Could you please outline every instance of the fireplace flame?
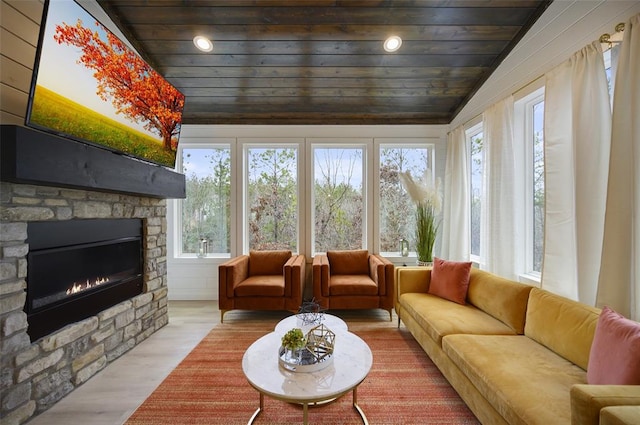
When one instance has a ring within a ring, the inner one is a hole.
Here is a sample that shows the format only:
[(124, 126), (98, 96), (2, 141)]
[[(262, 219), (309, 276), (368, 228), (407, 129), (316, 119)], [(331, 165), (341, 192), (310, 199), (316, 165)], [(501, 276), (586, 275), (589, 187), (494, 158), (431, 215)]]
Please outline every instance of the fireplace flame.
[(80, 283), (74, 282), (70, 288), (66, 290), (66, 294), (69, 295), (75, 294), (103, 284), (109, 282), (109, 277), (98, 277), (92, 282), (88, 278), (85, 283)]

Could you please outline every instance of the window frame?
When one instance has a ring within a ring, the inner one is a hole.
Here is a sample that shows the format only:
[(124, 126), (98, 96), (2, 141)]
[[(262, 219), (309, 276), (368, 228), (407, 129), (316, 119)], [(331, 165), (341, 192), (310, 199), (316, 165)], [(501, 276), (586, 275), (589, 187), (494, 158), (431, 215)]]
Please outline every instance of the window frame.
[[(233, 186), (234, 176), (234, 139), (218, 139), (215, 141), (204, 143), (182, 143), (179, 145), (176, 159), (176, 170), (183, 171), (184, 159), (184, 149), (193, 150), (228, 149), (230, 157), (230, 185)], [(183, 252), (183, 210), (185, 198), (175, 200), (174, 226), (173, 239), (174, 241), (173, 246), (174, 258), (181, 259), (186, 259), (199, 258), (197, 253)], [(211, 252), (205, 254), (203, 258), (230, 258), (233, 251), (234, 240), (233, 236), (234, 226), (232, 217), (229, 228), (230, 242), (229, 253)], [(230, 213), (233, 218), (234, 210), (234, 197), (232, 189), (230, 197)]]
[[(522, 207), (519, 219), (521, 227), (524, 231), (521, 248), (522, 256), (521, 260), (522, 270), (519, 277), (521, 281), (536, 284), (540, 284), (542, 271), (534, 271), (534, 222), (535, 218), (534, 209), (534, 144), (535, 140), (534, 129), (534, 106), (545, 100), (544, 95), (545, 90), (543, 85), (532, 89), (514, 102), (514, 130), (517, 137), (521, 142), (520, 162), (524, 171), (522, 178), (521, 189), (522, 197), (520, 201)], [(544, 238), (544, 225), (543, 227), (543, 240)], [(544, 252), (544, 239), (542, 244)]]
[(376, 213), (374, 220), (374, 230), (375, 250), (385, 257), (392, 259), (417, 259), (416, 250), (410, 250), (408, 257), (402, 257), (399, 247), (400, 242), (398, 240), (398, 251), (381, 251), (381, 243), (380, 239), (382, 218), (381, 215), (382, 211), (380, 207), (382, 203), (380, 191), (380, 170), (382, 150), (387, 148), (420, 149), (427, 149), (428, 155), (426, 169), (431, 171), (432, 178), (435, 183), (436, 179), (436, 143), (426, 138), (397, 138), (378, 138), (374, 140), (375, 165), (374, 166), (374, 179), (373, 183), (376, 189), (374, 196)]
[[(241, 187), (241, 192), (237, 197), (238, 206), (237, 211), (241, 212), (241, 216), (236, 215), (237, 228), (241, 230), (238, 236), (238, 242), (241, 253), (246, 254), (250, 253), (250, 242), (249, 221), (250, 215), (248, 199), (249, 193), (248, 189), (249, 181), (248, 171), (249, 169), (249, 150), (253, 148), (264, 149), (292, 149), (296, 150), (296, 175), (297, 187), (296, 191), (298, 199), (297, 211), (296, 236), (296, 250), (291, 250), (295, 254), (301, 251), (302, 235), (302, 231), (304, 223), (301, 212), (304, 206), (302, 195), (302, 190), (304, 182), (304, 165), (302, 157), (304, 156), (304, 144), (302, 139), (298, 138), (253, 138), (249, 139), (239, 139), (238, 142), (241, 154), (240, 175), (236, 181), (237, 185)], [(241, 217), (241, 222), (237, 219)]]
[(465, 134), (466, 144), (469, 154), (469, 232), (468, 236), (469, 240), (469, 260), (478, 265), (484, 264), (484, 258), (482, 250), (482, 213), (485, 213), (485, 194), (486, 190), (485, 186), (484, 165), (484, 153), (483, 151), (482, 176), (480, 191), (481, 205), (480, 210), (481, 214), (480, 219), (480, 230), (479, 253), (474, 255), (471, 251), (472, 243), (472, 232), (473, 228), (472, 221), (473, 194), (472, 177), (472, 160), (473, 160), (471, 147), (472, 139), (482, 133), (482, 137), (484, 140), (484, 134), (483, 121), (480, 119), (470, 123), (469, 125), (465, 130)]
[(372, 229), (373, 209), (369, 207), (369, 199), (372, 199), (370, 191), (375, 183), (371, 182), (374, 173), (372, 172), (373, 164), (373, 146), (371, 138), (349, 138), (345, 139), (337, 138), (307, 138), (307, 157), (309, 173), (307, 175), (309, 180), (307, 184), (308, 202), (308, 217), (309, 221), (307, 237), (307, 251), (312, 256), (326, 253), (315, 250), (315, 153), (316, 149), (329, 149), (333, 148), (342, 149), (361, 149), (362, 153), (362, 183), (363, 211), (362, 240), (361, 249), (369, 249), (369, 242), (371, 239), (369, 233), (370, 229)]

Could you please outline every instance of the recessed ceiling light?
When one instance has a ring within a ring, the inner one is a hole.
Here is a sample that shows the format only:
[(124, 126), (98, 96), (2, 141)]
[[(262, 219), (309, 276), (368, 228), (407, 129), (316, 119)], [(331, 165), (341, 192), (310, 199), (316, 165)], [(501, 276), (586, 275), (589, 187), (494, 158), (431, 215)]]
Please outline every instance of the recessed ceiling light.
[(390, 37), (386, 39), (383, 46), (385, 51), (390, 52), (394, 52), (398, 50), (402, 44), (402, 39), (398, 36), (390, 36)]
[(207, 38), (203, 36), (196, 36), (193, 40), (195, 46), (200, 50), (206, 52), (211, 52), (213, 49), (213, 45), (212, 41)]

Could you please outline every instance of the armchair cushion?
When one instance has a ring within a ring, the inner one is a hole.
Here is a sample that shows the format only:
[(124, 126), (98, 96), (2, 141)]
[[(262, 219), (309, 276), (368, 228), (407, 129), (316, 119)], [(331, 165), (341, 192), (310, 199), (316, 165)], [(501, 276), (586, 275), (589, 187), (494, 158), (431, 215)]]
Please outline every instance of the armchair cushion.
[(331, 276), (330, 291), (330, 295), (378, 295), (378, 285), (367, 275), (336, 275)]
[(249, 276), (277, 275), (282, 276), (285, 263), (291, 258), (292, 254), (290, 250), (276, 250), (272, 251), (250, 251), (249, 258)]
[(367, 250), (346, 250), (344, 251), (327, 251), (327, 256), (330, 267), (330, 273), (333, 275), (369, 275), (369, 254)]
[(253, 276), (246, 279), (235, 287), (235, 295), (243, 297), (248, 296), (267, 296), (280, 297), (284, 296), (285, 283), (282, 275), (264, 275), (260, 276)]

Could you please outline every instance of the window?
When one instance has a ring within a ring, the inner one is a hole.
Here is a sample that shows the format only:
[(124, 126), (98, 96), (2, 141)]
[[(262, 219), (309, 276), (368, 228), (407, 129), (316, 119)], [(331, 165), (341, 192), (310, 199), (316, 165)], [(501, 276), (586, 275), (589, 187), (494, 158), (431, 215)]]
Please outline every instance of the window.
[(397, 253), (400, 249), (400, 239), (408, 240), (410, 251), (415, 251), (416, 242), (415, 227), (415, 205), (404, 189), (397, 175), (402, 172), (410, 172), (414, 178), (419, 178), (428, 172), (433, 173), (434, 165), (433, 146), (424, 144), (414, 146), (385, 144), (380, 146), (379, 187), (379, 218), (380, 222), (379, 233), (380, 253)]
[(347, 249), (362, 249), (365, 245), (364, 235), (366, 213), (364, 203), (364, 147), (352, 147), (314, 146), (312, 150), (313, 154), (313, 220), (314, 224), (313, 241), (313, 252), (324, 252), (328, 250)]
[[(231, 158), (229, 146), (217, 146), (202, 148), (181, 148), (181, 155), (182, 172), (186, 175), (186, 198), (181, 203), (181, 241), (180, 245), (182, 254), (199, 254), (201, 246), (206, 248), (206, 252), (200, 253), (230, 253), (230, 219)], [(201, 243), (206, 240), (206, 244)]]
[(532, 154), (530, 167), (532, 176), (532, 189), (531, 193), (532, 203), (532, 219), (531, 226), (532, 235), (531, 239), (532, 249), (532, 257), (530, 260), (530, 270), (537, 273), (541, 273), (543, 253), (544, 233), (545, 199), (544, 151), (544, 101), (542, 97), (538, 97), (528, 104), (527, 113), (531, 122), (530, 134), (527, 138), (530, 142)]
[(246, 150), (246, 213), (247, 220), (246, 225), (249, 249), (258, 250), (287, 249), (294, 252), (298, 251), (298, 174), (298, 148), (289, 146), (269, 147), (250, 146)]
[(467, 131), (467, 138), (469, 141), (470, 151), (470, 197), (470, 238), (471, 260), (481, 263), (481, 236), (482, 206), (484, 195), (483, 181), (484, 173), (484, 158), (483, 141), (482, 122)]
[(520, 184), (522, 196), (518, 209), (521, 213), (518, 218), (519, 228), (524, 229), (522, 251), (523, 253), (519, 260), (522, 265), (522, 278), (534, 281), (539, 281), (542, 269), (544, 250), (545, 194), (544, 119), (544, 87), (540, 87), (525, 95), (514, 104), (514, 128), (522, 148), (518, 158), (519, 169), (523, 170)]

